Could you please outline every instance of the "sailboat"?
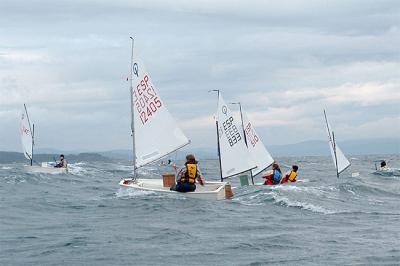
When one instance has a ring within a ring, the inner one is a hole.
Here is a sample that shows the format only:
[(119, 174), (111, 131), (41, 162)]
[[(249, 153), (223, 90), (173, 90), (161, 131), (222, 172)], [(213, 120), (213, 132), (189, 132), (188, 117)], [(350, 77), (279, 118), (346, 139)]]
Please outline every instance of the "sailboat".
[[(66, 173), (68, 168), (56, 168), (44, 162), (40, 165), (34, 161), (33, 157), (34, 153), (34, 124), (31, 125), (27, 109), (24, 103), (24, 109), (21, 115), (20, 128), (21, 141), (24, 155), (26, 159), (30, 160), (30, 165), (24, 167), (27, 171), (31, 172), (40, 173), (47, 173), (51, 174)], [(39, 165), (33, 165), (34, 162)]]
[(225, 102), (219, 90), (213, 90), (218, 92), (218, 106), (216, 118), (217, 143), (218, 147), (218, 155), (220, 166), (220, 174), (221, 181), (227, 178), (235, 176), (246, 172), (255, 170), (257, 168), (257, 164), (253, 159), (246, 145), (244, 133), (239, 122), (234, 117), (228, 106)]
[[(145, 166), (166, 156), (189, 144), (189, 140), (178, 126), (166, 107), (165, 103), (160, 97), (154, 85), (139, 56), (137, 49), (134, 49), (134, 41), (132, 37), (132, 48), (130, 78), (131, 108), (131, 129), (133, 140), (133, 167), (134, 165), (133, 177), (122, 179), (119, 184), (124, 187), (157, 192), (170, 193), (181, 193), (175, 191), (170, 191), (170, 185), (164, 185), (164, 179), (147, 179), (139, 178), (137, 174), (138, 168)], [(225, 187), (227, 186), (227, 182), (217, 182), (207, 181), (204, 186), (198, 185), (194, 192), (182, 193), (187, 197), (216, 200), (225, 199), (226, 197)]]
[(273, 164), (274, 160), (269, 152), (266, 148), (249, 119), (246, 113), (242, 111), (242, 106), (240, 102), (232, 103), (239, 105), (239, 109), (241, 121), (242, 131), (243, 129), (244, 140), (248, 150), (253, 160), (256, 164), (256, 168), (252, 169), (250, 173), (251, 175), (252, 184), (254, 185), (254, 177), (262, 172)]
[(337, 144), (335, 138), (334, 130), (332, 132), (331, 127), (329, 123), (327, 117), (325, 109), (324, 112), (324, 116), (326, 124), (328, 136), (328, 142), (332, 157), (336, 170), (336, 175), (339, 179), (339, 175), (351, 165), (351, 164)]

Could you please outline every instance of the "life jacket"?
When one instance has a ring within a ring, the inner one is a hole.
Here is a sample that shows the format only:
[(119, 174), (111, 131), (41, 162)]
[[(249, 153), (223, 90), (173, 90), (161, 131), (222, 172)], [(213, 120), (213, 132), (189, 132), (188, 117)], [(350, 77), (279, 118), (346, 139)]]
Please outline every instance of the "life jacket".
[(195, 184), (196, 179), (198, 176), (197, 165), (195, 164), (186, 164), (186, 170), (184, 171), (182, 171), (180, 181), (182, 183), (187, 183), (193, 185)]
[(273, 179), (274, 183), (277, 184), (280, 182), (282, 176), (281, 172), (277, 171), (279, 170), (274, 170)]
[(297, 174), (296, 172), (292, 171), (291, 171), (287, 179), (288, 179), (288, 182), (296, 182)]

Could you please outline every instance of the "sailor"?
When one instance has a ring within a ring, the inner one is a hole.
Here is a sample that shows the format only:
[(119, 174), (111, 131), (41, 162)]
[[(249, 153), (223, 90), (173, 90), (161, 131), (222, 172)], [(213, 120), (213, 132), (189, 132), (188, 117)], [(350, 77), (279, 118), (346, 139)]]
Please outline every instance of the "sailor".
[(171, 187), (171, 190), (174, 190), (180, 192), (192, 192), (196, 190), (196, 180), (198, 180), (199, 184), (203, 186), (204, 185), (200, 172), (198, 168), (198, 163), (195, 158), (194, 155), (190, 154), (186, 156), (186, 160), (185, 167), (180, 170), (177, 175), (177, 183), (175, 186)]
[(282, 173), (278, 164), (276, 163), (275, 162), (272, 166), (272, 170), (273, 170), (271, 174), (261, 177), (266, 179), (266, 181), (264, 183), (264, 185), (275, 185), (280, 183), (282, 177)]
[(380, 170), (383, 171), (387, 171), (388, 169), (388, 167), (385, 161), (383, 159), (380, 164)]
[(284, 178), (282, 179), (281, 183), (292, 182), (296, 182), (297, 180), (297, 175), (298, 167), (297, 165), (293, 165), (292, 168), (292, 170), (286, 174)]
[(65, 159), (63, 154), (61, 154), (59, 158), (60, 158), (60, 162), (55, 165), (56, 168), (67, 168), (67, 161)]

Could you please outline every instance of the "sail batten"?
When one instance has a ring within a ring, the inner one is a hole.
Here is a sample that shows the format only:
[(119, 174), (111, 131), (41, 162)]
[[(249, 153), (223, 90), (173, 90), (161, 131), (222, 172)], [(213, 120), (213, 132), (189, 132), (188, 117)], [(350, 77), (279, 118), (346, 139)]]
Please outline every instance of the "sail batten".
[(223, 99), (221, 93), (218, 93), (218, 105), (216, 119), (217, 119), (219, 143), (221, 170), (222, 174), (222, 178), (228, 178), (254, 169), (256, 165), (252, 159), (245, 143), (244, 135), (239, 122), (233, 115), (228, 106)]
[(189, 140), (178, 126), (176, 122), (169, 112), (164, 102), (158, 93), (143, 63), (140, 59), (137, 49), (134, 49), (132, 59), (131, 75), (132, 79), (131, 94), (132, 113), (134, 142), (134, 154), (136, 161), (135, 168), (141, 167), (157, 160), (177, 150), (190, 143)]

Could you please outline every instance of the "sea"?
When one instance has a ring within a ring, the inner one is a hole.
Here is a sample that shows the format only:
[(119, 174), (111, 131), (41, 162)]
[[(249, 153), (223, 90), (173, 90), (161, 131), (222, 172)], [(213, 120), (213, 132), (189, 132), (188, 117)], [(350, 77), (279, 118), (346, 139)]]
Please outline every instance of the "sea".
[[(276, 159), (285, 172), (293, 164), (299, 165), (299, 177), (303, 182), (269, 187), (265, 186), (241, 186), (238, 177), (229, 180), (234, 188), (234, 198), (229, 200), (211, 201), (186, 198), (184, 194), (164, 194), (140, 191), (120, 187), (117, 182), (133, 173), (130, 161), (115, 161), (109, 162), (81, 161), (70, 163), (70, 173), (54, 175), (26, 173), (21, 163), (0, 164), (0, 265), (265, 265), (400, 265), (400, 176), (382, 176), (374, 174), (374, 160), (386, 159), (390, 167), (400, 168), (400, 154), (375, 156), (354, 156), (350, 159), (353, 165), (337, 178), (331, 157), (284, 157)], [(139, 177), (158, 178), (164, 173), (173, 172), (172, 167), (161, 165), (157, 163), (140, 169)], [(219, 180), (218, 160), (200, 160), (200, 166), (206, 180)], [(262, 182), (261, 177), (255, 177), (256, 182)]]

